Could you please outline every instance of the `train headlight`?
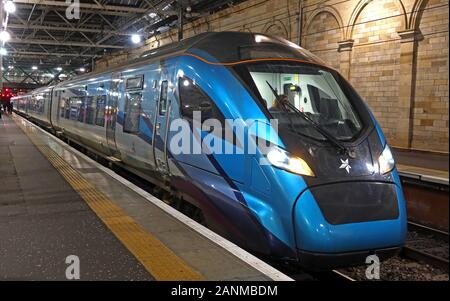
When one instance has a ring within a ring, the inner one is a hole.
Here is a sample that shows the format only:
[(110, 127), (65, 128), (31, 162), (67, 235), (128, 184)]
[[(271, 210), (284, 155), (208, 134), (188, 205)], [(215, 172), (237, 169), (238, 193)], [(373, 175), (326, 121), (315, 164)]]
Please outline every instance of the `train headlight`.
[(383, 151), (378, 160), (381, 174), (385, 174), (393, 170), (395, 166), (395, 161), (392, 153), (388, 145), (386, 145)]
[(314, 177), (315, 176), (313, 172), (307, 163), (302, 159), (298, 157), (290, 155), (289, 153), (277, 147), (272, 147), (267, 155), (267, 158), (270, 163), (276, 167), (283, 169), (296, 174)]

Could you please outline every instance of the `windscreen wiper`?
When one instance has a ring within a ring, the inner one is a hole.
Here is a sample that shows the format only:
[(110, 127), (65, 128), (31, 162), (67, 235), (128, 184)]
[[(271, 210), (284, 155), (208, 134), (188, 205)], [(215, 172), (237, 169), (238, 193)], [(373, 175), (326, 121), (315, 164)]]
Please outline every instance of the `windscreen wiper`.
[[(288, 101), (285, 101), (281, 100), (280, 96), (278, 93), (267, 80), (266, 82), (267, 84), (279, 103), (283, 105), (285, 109), (288, 107), (309, 123), (323, 136), (341, 151), (344, 153), (348, 154), (349, 150), (340, 142), (335, 138), (327, 131), (324, 129), (317, 123), (306, 114), (298, 109)], [(290, 110), (285, 110), (288, 111)]]

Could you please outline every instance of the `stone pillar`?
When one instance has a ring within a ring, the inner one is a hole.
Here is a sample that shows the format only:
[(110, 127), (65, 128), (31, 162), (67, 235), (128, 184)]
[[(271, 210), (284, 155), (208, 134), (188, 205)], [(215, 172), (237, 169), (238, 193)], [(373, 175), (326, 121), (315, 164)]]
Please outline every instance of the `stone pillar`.
[(398, 101), (399, 114), (396, 121), (397, 125), (395, 135), (396, 139), (393, 141), (393, 145), (404, 148), (411, 148), (413, 117), (412, 113), (414, 101), (415, 81), (416, 71), (415, 64), (415, 60), (417, 48), (417, 39), (419, 32), (416, 30), (405, 30), (398, 33), (401, 39), (400, 44), (400, 67)]
[(340, 57), (340, 71), (343, 76), (348, 80), (350, 80), (351, 57), (352, 50), (354, 42), (355, 41), (350, 39), (348, 40), (338, 42), (339, 47), (338, 48), (339, 53)]

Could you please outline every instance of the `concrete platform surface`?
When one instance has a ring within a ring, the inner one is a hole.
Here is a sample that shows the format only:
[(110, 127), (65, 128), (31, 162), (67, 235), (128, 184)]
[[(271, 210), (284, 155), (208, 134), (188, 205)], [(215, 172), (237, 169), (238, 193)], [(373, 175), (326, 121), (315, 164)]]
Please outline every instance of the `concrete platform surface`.
[(394, 149), (394, 154), (400, 175), (424, 181), (447, 185), (449, 184), (449, 158), (448, 154), (433, 153), (429, 152), (406, 150), (398, 149)]

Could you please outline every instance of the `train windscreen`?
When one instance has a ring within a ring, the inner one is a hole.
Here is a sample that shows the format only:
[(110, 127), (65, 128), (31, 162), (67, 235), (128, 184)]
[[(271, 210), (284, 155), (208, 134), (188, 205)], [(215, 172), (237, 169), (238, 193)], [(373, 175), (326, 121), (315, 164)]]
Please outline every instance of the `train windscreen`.
[(295, 132), (320, 140), (326, 139), (317, 129), (318, 126), (337, 139), (344, 141), (353, 139), (362, 130), (362, 123), (356, 110), (340, 85), (341, 81), (338, 81), (336, 72), (318, 66), (291, 62), (270, 61), (247, 64), (245, 67), (249, 74), (248, 78), (252, 81), (251, 87), (255, 89), (255, 94), (259, 96), (261, 101), (267, 108), (273, 118), (278, 120), (279, 127), (291, 127)]

